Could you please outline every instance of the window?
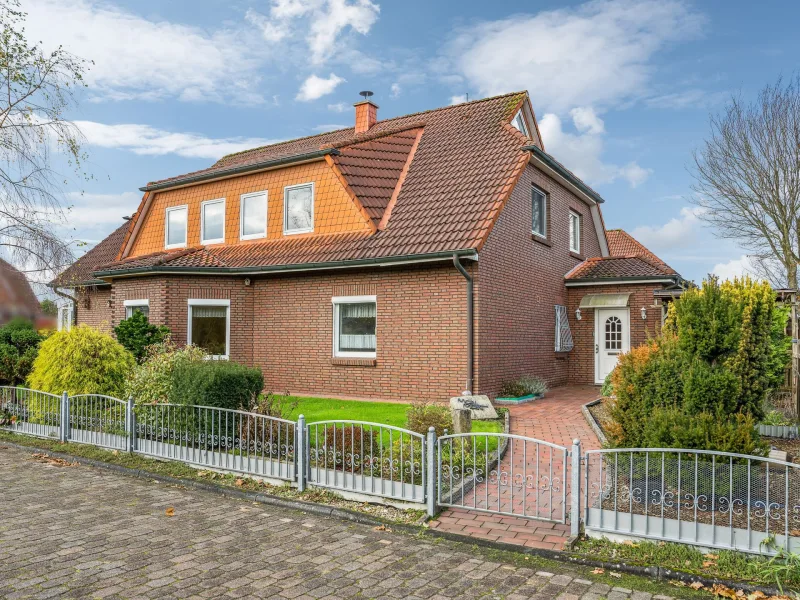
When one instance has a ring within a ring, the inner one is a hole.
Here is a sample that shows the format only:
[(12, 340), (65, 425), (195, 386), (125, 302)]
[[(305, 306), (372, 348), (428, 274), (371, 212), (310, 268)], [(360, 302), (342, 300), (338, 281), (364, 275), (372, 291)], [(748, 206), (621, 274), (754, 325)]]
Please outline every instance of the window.
[(546, 195), (540, 190), (534, 187), (532, 190), (532, 233), (542, 237), (546, 237)]
[(144, 316), (149, 318), (149, 300), (145, 299), (146, 300), (127, 300), (124, 302), (125, 312), (125, 318), (128, 319), (132, 317), (134, 313), (142, 313)]
[(228, 359), (229, 355), (230, 325), (230, 300), (197, 300), (189, 299), (189, 305), (187, 342), (203, 349), (214, 359)]
[(376, 339), (377, 305), (375, 296), (355, 296), (353, 297), (334, 297), (332, 301), (334, 306), (334, 357), (376, 358)]
[(218, 199), (201, 203), (201, 244), (211, 244), (224, 243), (225, 233), (224, 234), (225, 222), (225, 199)]
[(617, 316), (610, 316), (605, 323), (605, 350), (618, 351), (622, 349), (622, 322)]
[(58, 331), (70, 331), (72, 326), (73, 318), (73, 302), (69, 302), (58, 307)]
[(574, 346), (573, 338), (571, 332), (567, 315), (567, 307), (562, 305), (555, 305), (556, 316), (555, 325), (555, 352), (568, 352), (572, 350)]
[(267, 216), (267, 191), (241, 195), (240, 234), (240, 239), (245, 240), (262, 238), (266, 238)]
[(298, 185), (285, 187), (284, 208), (284, 234), (293, 234), (311, 232), (314, 228), (314, 183)]
[(513, 125), (522, 133), (527, 137), (530, 137), (528, 131), (522, 109), (520, 109), (515, 116), (513, 121)]
[(581, 219), (580, 215), (574, 212), (570, 211), (569, 216), (569, 221), (570, 251), (577, 253), (580, 253), (581, 249)]
[(185, 247), (187, 242), (187, 224), (188, 206), (179, 206), (177, 207), (171, 207), (166, 209), (165, 226), (165, 246), (167, 249), (174, 248)]

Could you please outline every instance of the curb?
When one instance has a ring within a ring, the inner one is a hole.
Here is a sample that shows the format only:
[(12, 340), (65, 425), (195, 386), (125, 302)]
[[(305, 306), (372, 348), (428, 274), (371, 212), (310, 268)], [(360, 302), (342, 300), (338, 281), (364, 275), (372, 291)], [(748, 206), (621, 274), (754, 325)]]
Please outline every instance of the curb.
[(31, 451), (82, 465), (104, 469), (129, 477), (152, 480), (189, 489), (213, 493), (220, 496), (238, 499), (373, 526), (388, 526), (395, 530), (417, 535), (430, 536), (468, 545), (515, 553), (542, 557), (564, 563), (613, 570), (629, 574), (643, 576), (660, 581), (680, 581), (687, 584), (699, 582), (709, 588), (716, 584), (721, 584), (736, 590), (741, 589), (750, 593), (760, 591), (768, 595), (779, 595), (778, 589), (722, 579), (704, 577), (660, 567), (631, 565), (623, 563), (610, 563), (560, 551), (523, 547), (512, 544), (435, 530), (420, 525), (429, 519), (426, 514), (414, 525), (399, 523), (386, 519), (364, 515), (355, 511), (298, 500), (288, 500), (267, 494), (240, 491), (216, 484), (155, 474), (139, 469), (134, 469), (86, 458), (6, 441), (1, 441), (1, 445), (24, 451)]
[(607, 446), (608, 440), (599, 424), (591, 413), (589, 407), (601, 404), (604, 398), (599, 398), (586, 404), (581, 407), (581, 411), (585, 419), (600, 441), (602, 446)]

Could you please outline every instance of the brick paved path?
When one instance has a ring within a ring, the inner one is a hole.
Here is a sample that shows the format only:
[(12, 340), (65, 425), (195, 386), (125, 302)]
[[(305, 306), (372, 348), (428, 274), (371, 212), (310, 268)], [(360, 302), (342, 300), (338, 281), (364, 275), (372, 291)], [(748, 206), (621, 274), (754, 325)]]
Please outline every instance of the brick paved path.
[[(499, 470), (509, 475), (498, 484), (496, 476), (479, 485), (463, 499), (457, 497), (455, 504), (495, 509), (498, 505), (503, 512), (512, 512), (513, 517), (462, 508), (448, 508), (431, 524), (432, 528), (448, 532), (535, 548), (561, 550), (569, 534), (569, 525), (520, 517), (534, 515), (559, 521), (563, 516), (563, 486), (569, 494), (569, 481), (563, 481), (563, 458), (555, 451), (551, 459), (547, 446), (539, 445), (537, 456), (535, 443), (516, 441), (514, 445), (514, 456), (507, 452)], [(511, 408), (511, 433), (552, 443), (571, 448), (574, 439), (580, 439), (583, 450), (600, 448), (599, 441), (581, 413), (582, 406), (599, 396), (599, 388), (592, 386), (570, 386), (551, 390), (545, 398), (526, 405)], [(510, 466), (513, 459), (516, 477), (512, 478)], [(550, 475), (550, 466), (554, 469), (554, 475)], [(555, 492), (551, 497), (551, 487)]]
[[(10, 600), (21, 598), (303, 598), (397, 598), (416, 599), (479, 598), (588, 600), (657, 599), (649, 593), (618, 589), (585, 579), (588, 569), (550, 569), (556, 573), (491, 561), (483, 552), (443, 540), (432, 541), (403, 534), (375, 531), (371, 527), (159, 484), (87, 467), (60, 467), (37, 463), (25, 452), (0, 446), (0, 597)], [(167, 508), (174, 507), (174, 517), (165, 516)]]

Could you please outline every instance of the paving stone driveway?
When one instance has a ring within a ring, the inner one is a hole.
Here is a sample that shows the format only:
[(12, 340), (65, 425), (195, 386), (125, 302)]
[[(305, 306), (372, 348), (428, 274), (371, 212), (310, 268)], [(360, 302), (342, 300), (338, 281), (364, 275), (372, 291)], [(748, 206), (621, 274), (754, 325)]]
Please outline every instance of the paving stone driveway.
[[(34, 461), (29, 453), (0, 445), (0, 598), (37, 598), (403, 598), (440, 599), (451, 598), (626, 599), (645, 600), (665, 597), (625, 590), (611, 590), (609, 586), (579, 578), (579, 572), (544, 573), (533, 568), (490, 561), (486, 552), (441, 540), (422, 539), (404, 534), (376, 531), (371, 527), (223, 497), (128, 477), (105, 470), (79, 466), (53, 466)], [(166, 516), (167, 509), (174, 508), (174, 517)]]

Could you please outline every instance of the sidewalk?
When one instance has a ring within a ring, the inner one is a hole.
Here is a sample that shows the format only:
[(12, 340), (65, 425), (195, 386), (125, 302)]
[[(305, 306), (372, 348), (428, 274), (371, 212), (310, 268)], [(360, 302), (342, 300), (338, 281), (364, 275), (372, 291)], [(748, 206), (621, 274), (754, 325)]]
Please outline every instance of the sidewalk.
[[(512, 434), (533, 438), (570, 448), (574, 439), (580, 439), (583, 450), (600, 448), (599, 441), (581, 413), (581, 406), (599, 397), (599, 389), (593, 386), (569, 386), (551, 390), (545, 398), (529, 404), (510, 408), (511, 419), (510, 430)], [(447, 532), (534, 548), (561, 550), (569, 535), (569, 525), (515, 516), (508, 516), (461, 508), (448, 508), (443, 511), (437, 520), (430, 522), (431, 528)], [(529, 492), (518, 494), (512, 505), (505, 501), (503, 510), (520, 514), (525, 510), (520, 498), (531, 497)], [(563, 515), (560, 495), (556, 494), (553, 504), (547, 508), (557, 518)], [(475, 496), (480, 498), (488, 482), (483, 482), (466, 499), (465, 504), (469, 504)], [(509, 457), (507, 452), (500, 471), (509, 472)], [(514, 460), (515, 469), (519, 472), (520, 451)], [(543, 495), (538, 490), (532, 494), (538, 499)], [(555, 481), (555, 485), (566, 485), (567, 482)], [(500, 493), (506, 501), (506, 493)]]

